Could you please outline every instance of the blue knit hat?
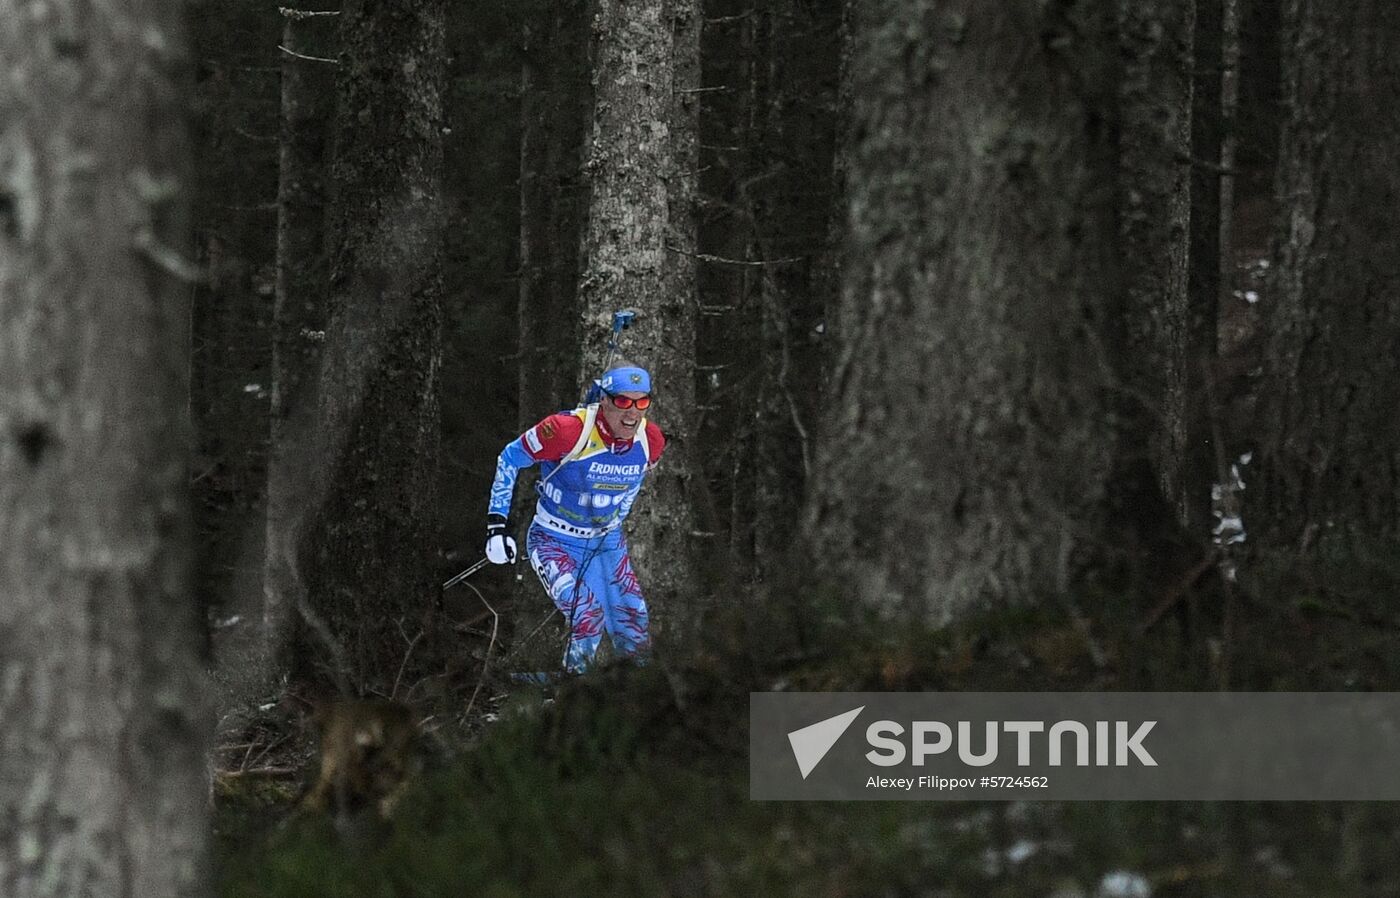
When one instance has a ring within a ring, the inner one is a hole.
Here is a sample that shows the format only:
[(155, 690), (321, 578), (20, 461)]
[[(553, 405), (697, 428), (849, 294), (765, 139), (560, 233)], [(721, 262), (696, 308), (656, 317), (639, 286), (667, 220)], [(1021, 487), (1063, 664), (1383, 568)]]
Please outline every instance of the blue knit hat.
[(604, 391), (610, 394), (614, 394), (626, 392), (636, 392), (651, 393), (651, 379), (649, 373), (643, 368), (632, 365), (623, 365), (615, 367), (604, 373), (599, 383)]

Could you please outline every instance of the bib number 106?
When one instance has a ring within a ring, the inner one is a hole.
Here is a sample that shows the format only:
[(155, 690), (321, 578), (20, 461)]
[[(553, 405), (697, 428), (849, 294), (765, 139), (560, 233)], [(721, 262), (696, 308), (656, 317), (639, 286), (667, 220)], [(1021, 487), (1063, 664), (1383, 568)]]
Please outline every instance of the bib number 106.
[[(616, 506), (624, 502), (630, 492), (584, 492), (577, 495), (574, 500), (575, 504), (581, 507), (598, 509)], [(544, 484), (543, 493), (552, 501), (557, 504), (564, 504), (564, 493), (560, 488), (551, 484)]]

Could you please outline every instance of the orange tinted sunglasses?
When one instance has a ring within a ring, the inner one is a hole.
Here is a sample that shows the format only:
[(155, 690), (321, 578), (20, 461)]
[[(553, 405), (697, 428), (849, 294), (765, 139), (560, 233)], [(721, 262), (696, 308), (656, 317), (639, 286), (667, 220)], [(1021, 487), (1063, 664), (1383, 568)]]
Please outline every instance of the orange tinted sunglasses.
[(644, 410), (649, 408), (652, 400), (650, 396), (645, 396), (635, 399), (625, 396), (613, 394), (607, 394), (611, 402), (616, 408), (625, 410), (635, 406), (639, 410)]

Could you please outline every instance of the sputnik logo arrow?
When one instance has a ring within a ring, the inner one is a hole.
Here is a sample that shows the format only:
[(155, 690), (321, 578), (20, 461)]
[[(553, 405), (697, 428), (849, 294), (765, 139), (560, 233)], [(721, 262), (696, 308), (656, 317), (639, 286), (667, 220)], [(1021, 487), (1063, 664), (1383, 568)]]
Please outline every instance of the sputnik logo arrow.
[(861, 706), (855, 709), (788, 733), (789, 740), (803, 779), (816, 767), (865, 707)]

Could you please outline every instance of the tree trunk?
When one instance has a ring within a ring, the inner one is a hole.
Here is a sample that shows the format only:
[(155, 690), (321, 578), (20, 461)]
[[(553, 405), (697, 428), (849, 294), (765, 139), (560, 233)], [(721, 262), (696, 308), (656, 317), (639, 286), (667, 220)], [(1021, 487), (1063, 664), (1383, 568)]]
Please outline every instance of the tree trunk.
[[(1187, 446), (1182, 460), (1184, 484), (1211, 484), (1217, 479), (1217, 432), (1223, 426), (1217, 410), (1222, 391), (1213, 383), (1217, 354), (1221, 275), (1220, 256), (1221, 214), (1220, 165), (1222, 142), (1222, 74), (1223, 0), (1196, 0), (1192, 106), (1190, 229), (1188, 292), (1188, 342), (1194, 351), (1186, 357), (1186, 388)], [(1209, 492), (1190, 488), (1177, 496), (1178, 508), (1192, 534), (1209, 533), (1211, 508)]]
[[(295, 563), (299, 524), (310, 495), (314, 459), (307, 455), (316, 413), (316, 381), (324, 338), (327, 270), (324, 249), (324, 147), (332, 97), (333, 69), (330, 65), (283, 53), (277, 247), (267, 498), (267, 546), (264, 576), (264, 650), (274, 674), (287, 673), (298, 619), (296, 608), (305, 599), (304, 586)], [(284, 8), (283, 47), (304, 57), (327, 57), (328, 39), (315, 40), (316, 33), (332, 34), (327, 19)]]
[[(940, 622), (985, 602), (1023, 602), (1063, 592), (1086, 576), (1116, 569), (1122, 527), (1145, 525), (1135, 504), (1156, 488), (1150, 477), (1121, 478), (1146, 439), (1125, 437), (1124, 398), (1145, 395), (1124, 336), (1133, 275), (1120, 264), (1126, 253), (1118, 206), (1119, 49), (1115, 4), (884, 2), (854, 7), (854, 145), (850, 163), (848, 261), (837, 328), (841, 348), (833, 370), (834, 403), (821, 436), (808, 523), (816, 558), (848, 593), (881, 613)], [(1146, 526), (1170, 525), (1171, 511), (1162, 506)], [(1176, 110), (1170, 133), (1177, 136), (1187, 114)], [(1163, 43), (1169, 57), (1179, 51), (1174, 36)]]
[[(306, 545), (310, 604), (344, 650), (343, 671), (356, 689), (388, 692), (435, 597), (436, 494), (439, 453), (442, 258), (441, 199), (445, 4), (440, 0), (347, 0), (341, 12), (334, 164), (331, 168), (328, 223), (331, 279), (319, 409), (321, 491)], [(410, 678), (427, 655), (420, 649), (405, 670)]]
[(176, 2), (111, 5), (72, 1), (39, 6), (0, 1), (0, 55), (8, 68), (0, 86), (0, 568), (0, 820), (0, 893), (9, 896), (195, 896), (207, 893), (206, 716), (200, 622), (189, 573), (188, 430), (188, 185), (192, 175), (186, 133), (186, 42)]
[(520, 351), (519, 428), (528, 427), (547, 414), (568, 406), (577, 398), (579, 361), (577, 289), (583, 222), (581, 156), (589, 106), (586, 51), (587, 5), (583, 0), (561, 0), (525, 22), (521, 92), (520, 253), (519, 340)]
[(1124, 76), (1119, 85), (1119, 208), (1123, 275), (1127, 304), (1120, 317), (1128, 367), (1122, 373), (1137, 395), (1121, 394), (1122, 434), (1137, 446), (1124, 446), (1119, 455), (1128, 468), (1145, 467), (1144, 479), (1155, 479), (1184, 525), (1188, 506), (1200, 507), (1207, 501), (1209, 482), (1181, 464), (1190, 446), (1197, 448), (1207, 434), (1187, 427), (1201, 422), (1190, 415), (1190, 388), (1199, 382), (1190, 376), (1190, 366), (1203, 363), (1192, 343), (1187, 288), (1190, 235), (1190, 173), (1194, 2), (1161, 4), (1150, 0), (1119, 0), (1119, 43)]
[(1241, 55), (1240, 0), (1222, 0), (1221, 112), (1220, 193), (1220, 241), (1219, 252), (1220, 274), (1220, 305), (1232, 295), (1235, 284), (1235, 247), (1236, 169), (1239, 141), (1238, 111)]
[(1400, 114), (1392, 101), (1400, 87), (1400, 60), (1393, 51), (1400, 36), (1400, 6), (1378, 0), (1336, 5), (1306, 0), (1289, 0), (1284, 9), (1283, 57), (1285, 116), (1282, 133), (1277, 194), (1281, 203), (1273, 300), (1263, 312), (1270, 341), (1261, 399), (1260, 468), (1249, 488), (1245, 522), (1252, 538), (1273, 549), (1296, 550), (1323, 538), (1364, 539), (1388, 547), (1396, 532), (1400, 507), (1400, 384), (1393, 367), (1400, 352), (1400, 311), (1392, 295), (1400, 277), (1400, 228), (1393, 213), (1400, 185), (1394, 162), (1400, 152)]
[(612, 311), (629, 306), (640, 313), (637, 332), (623, 344), (628, 357), (652, 371), (658, 402), (653, 416), (667, 435), (666, 459), (649, 478), (646, 494), (632, 514), (630, 545), (661, 636), (674, 643), (694, 632), (698, 618), (691, 553), (695, 517), (690, 436), (695, 404), (695, 250), (694, 193), (700, 12), (693, 0), (655, 0), (626, 4), (613, 0), (599, 0), (594, 17), (594, 119), (586, 169), (591, 189), (580, 296), (583, 324), (583, 380), (597, 377), (604, 361)]
[(834, 121), (829, 179), (830, 190), (824, 236), (813, 276), (814, 291), (825, 314), (816, 327), (816, 337), (820, 347), (821, 381), (823, 394), (829, 395), (831, 391), (830, 377), (839, 349), (832, 338), (833, 324), (839, 317), (841, 308), (842, 280), (846, 270), (849, 205), (848, 179), (856, 140), (853, 64), (855, 15), (855, 0), (841, 0), (836, 42), (836, 76), (834, 102)]

